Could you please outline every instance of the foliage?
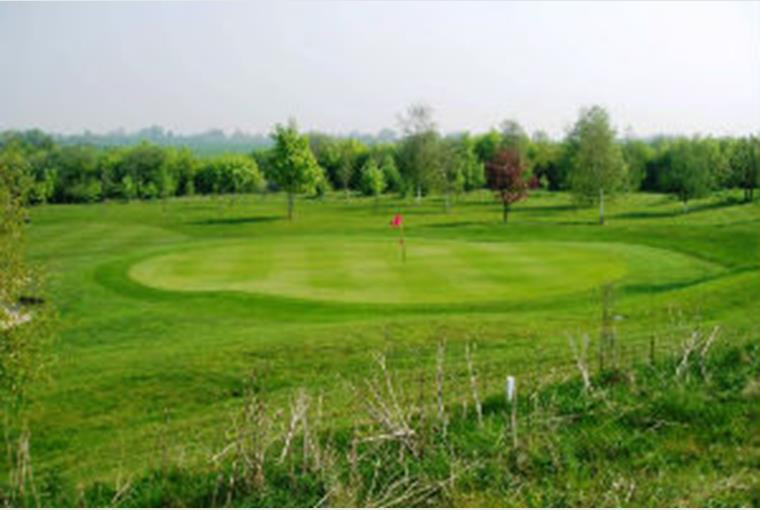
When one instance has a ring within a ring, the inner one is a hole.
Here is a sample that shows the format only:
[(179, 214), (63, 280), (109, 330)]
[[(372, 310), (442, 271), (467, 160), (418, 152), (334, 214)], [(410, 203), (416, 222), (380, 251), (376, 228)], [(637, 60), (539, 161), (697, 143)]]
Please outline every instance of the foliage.
[(474, 150), (480, 162), (484, 164), (494, 158), (502, 143), (502, 137), (500, 132), (494, 129), (493, 129), (486, 133), (475, 137), (474, 146)]
[(527, 153), (527, 157), (529, 161), (533, 176), (540, 186), (555, 191), (561, 189), (564, 185), (564, 175), (561, 168), (562, 147), (558, 144), (552, 142), (545, 133), (539, 131), (535, 133), (528, 146)]
[(492, 190), (502, 203), (503, 207), (503, 222), (507, 224), (508, 214), (512, 204), (527, 197), (528, 184), (525, 178), (526, 170), (521, 154), (517, 148), (503, 149), (496, 154), (495, 158), (486, 165), (487, 186)]
[(526, 133), (520, 124), (516, 120), (508, 119), (502, 122), (501, 127), (501, 138), (500, 149), (510, 151), (516, 151), (528, 170), (530, 170), (528, 155), (529, 145), (530, 141)]
[[(457, 188), (462, 184), (467, 192), (485, 186), (484, 167), (502, 146), (518, 147), (531, 174), (531, 186), (541, 186), (553, 191), (566, 189), (586, 179), (577, 170), (578, 139), (571, 137), (562, 142), (553, 141), (540, 130), (529, 139), (516, 121), (505, 121), (502, 132), (493, 129), (485, 134), (448, 136), (443, 142), (436, 132), (431, 110), (425, 106), (411, 109), (412, 114), (423, 117), (414, 121), (404, 118), (406, 138), (397, 143), (387, 143), (395, 137), (371, 139), (360, 135), (345, 138), (314, 132), (308, 135), (310, 149), (326, 176), (327, 181), (320, 181), (318, 194), (323, 194), (331, 187), (348, 191), (361, 189), (361, 169), (370, 156), (384, 169), (388, 191), (399, 193), (447, 190), (447, 182)], [(200, 157), (189, 147), (176, 148), (171, 144), (145, 142), (107, 147), (97, 143), (91, 145), (72, 145), (73, 137), (60, 146), (54, 138), (39, 131), (0, 133), (0, 152), (14, 145), (29, 163), (29, 174), (33, 181), (26, 200), (30, 203), (61, 203), (101, 201), (111, 199), (146, 199), (218, 193), (214, 189), (236, 189), (233, 183), (217, 183), (207, 175), (197, 176), (203, 167), (207, 173), (216, 158)], [(749, 202), (753, 188), (753, 152), (750, 147), (757, 139), (728, 138), (697, 140), (657, 137), (650, 139), (628, 139), (613, 142), (621, 150), (628, 172), (618, 188), (627, 191), (644, 190), (670, 192), (667, 175), (674, 160), (673, 149), (684, 140), (691, 144), (704, 143), (709, 146), (710, 172), (714, 187), (729, 189), (739, 186), (745, 189), (745, 200)], [(263, 175), (271, 175), (273, 149), (258, 146), (250, 155)], [(581, 202), (593, 202), (601, 195), (592, 191), (577, 196)], [(278, 190), (277, 183), (269, 181), (267, 189)], [(156, 133), (150, 132), (147, 140), (153, 140)], [(198, 181), (205, 183), (196, 190)]]
[(0, 414), (2, 418), (0, 428), (6, 453), (9, 485), (7, 491), (0, 490), (0, 501), (6, 506), (33, 494), (28, 413), (33, 384), (41, 379), (50, 360), (49, 341), (51, 337), (49, 309), (42, 294), (41, 279), (35, 269), (26, 261), (26, 247), (24, 241), (24, 226), (28, 218), (24, 205), (31, 190), (30, 167), (18, 147), (6, 147), (0, 154)]
[(275, 144), (272, 150), (270, 173), (268, 177), (288, 194), (288, 218), (292, 220), (294, 195), (300, 193), (313, 193), (318, 182), (322, 179), (323, 173), (309, 147), (308, 138), (299, 134), (295, 122), (291, 121), (287, 126), (277, 125), (272, 134)]
[(440, 170), (441, 159), (440, 154), (440, 138), (433, 117), (433, 109), (423, 104), (412, 104), (399, 119), (404, 135), (398, 147), (398, 160), (401, 173), (408, 184), (408, 188), (416, 193), (418, 201), (421, 197), (423, 192), (432, 187), (435, 177)]
[(689, 200), (707, 195), (715, 184), (715, 177), (711, 172), (711, 164), (716, 158), (717, 146), (696, 138), (692, 140), (680, 139), (674, 142), (671, 148), (671, 161), (665, 172), (661, 174), (661, 186), (665, 191), (675, 194), (683, 204), (685, 212)]
[(568, 146), (572, 163), (572, 171), (569, 176), (570, 188), (581, 203), (598, 203), (600, 207), (600, 223), (604, 223), (604, 214), (603, 203), (605, 194), (611, 195), (625, 187), (627, 176), (627, 168), (619, 145), (615, 144), (615, 132), (611, 127), (608, 113), (599, 106), (581, 110), (579, 118), (567, 137)]
[(194, 177), (194, 184), (193, 189), (204, 194), (211, 193), (246, 193), (260, 190), (263, 185), (264, 180), (255, 161), (248, 156), (236, 154), (218, 156), (204, 160)]
[(384, 178), (387, 184), (387, 188), (391, 191), (399, 193), (403, 193), (405, 188), (403, 179), (396, 164), (394, 156), (391, 154), (386, 154), (383, 158), (380, 167), (384, 175)]
[(751, 202), (753, 199), (753, 192), (760, 184), (760, 139), (753, 137), (748, 137), (736, 140), (731, 148), (730, 161), (732, 183), (740, 187), (744, 190), (744, 200)]
[(362, 168), (361, 173), (361, 188), (364, 195), (378, 197), (386, 189), (386, 184), (384, 172), (380, 169), (374, 159), (369, 158)]

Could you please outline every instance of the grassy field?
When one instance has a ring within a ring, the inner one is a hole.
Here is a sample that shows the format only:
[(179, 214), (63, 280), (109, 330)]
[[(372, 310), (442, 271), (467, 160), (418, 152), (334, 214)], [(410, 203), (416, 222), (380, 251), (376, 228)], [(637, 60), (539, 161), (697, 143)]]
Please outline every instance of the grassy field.
[[(286, 402), (299, 387), (323, 395), (333, 413), (325, 421), (339, 425), (352, 407), (351, 383), (367, 377), (374, 352), (386, 352), (389, 364), (411, 385), (427, 386), (434, 376), (436, 346), (444, 339), (453, 395), (466, 393), (464, 348), (473, 343), (483, 394), (499, 393), (505, 374), (514, 374), (527, 385), (573, 367), (567, 337), (587, 333), (595, 340), (600, 328), (600, 285), (614, 284), (614, 319), (620, 363), (674, 352), (692, 326), (720, 324), (725, 338), (757, 340), (757, 317), (760, 310), (760, 204), (740, 204), (730, 193), (695, 202), (684, 216), (680, 204), (665, 196), (636, 194), (610, 204), (607, 225), (598, 227), (594, 209), (576, 209), (567, 194), (536, 194), (515, 208), (508, 225), (501, 225), (499, 207), (486, 192), (461, 197), (447, 215), (436, 197), (421, 201), (384, 198), (380, 201), (335, 196), (297, 202), (295, 221), (284, 220), (285, 198), (279, 195), (184, 199), (161, 202), (36, 207), (28, 233), (30, 255), (50, 274), (50, 297), (60, 312), (60, 333), (50, 383), (37, 390), (33, 417), (33, 456), (37, 471), (54, 470), (79, 481), (106, 480), (155, 466), (157, 446), (169, 444), (171, 457), (190, 463), (205, 459), (221, 445), (231, 412), (239, 407), (245, 383), (254, 374), (258, 392), (273, 402)], [(387, 225), (396, 211), (406, 215), (407, 262), (400, 260), (398, 233)]]

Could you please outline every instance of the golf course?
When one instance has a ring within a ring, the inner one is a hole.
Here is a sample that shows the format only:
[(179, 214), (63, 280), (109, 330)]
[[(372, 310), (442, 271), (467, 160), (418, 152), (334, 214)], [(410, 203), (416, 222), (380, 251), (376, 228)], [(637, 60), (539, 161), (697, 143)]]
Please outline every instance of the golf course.
[[(30, 257), (48, 276), (48, 298), (58, 311), (59, 333), (48, 383), (36, 387), (32, 412), (33, 456), (38, 471), (55, 470), (67, 478), (86, 481), (105, 480), (157, 466), (160, 452), (189, 464), (204, 462), (223, 442), (231, 414), (241, 405), (246, 386), (254, 376), (256, 392), (271, 403), (285, 406), (300, 388), (325, 399), (325, 427), (341, 427), (355, 407), (353, 387), (372, 373), (375, 354), (383, 354), (403, 386), (432, 385), (439, 343), (446, 342), (447, 396), (453, 403), (468, 392), (465, 348), (471, 345), (483, 395), (500, 394), (505, 375), (515, 375), (522, 386), (538, 385), (564, 374), (577, 375), (569, 337), (590, 336), (594, 366), (602, 311), (602, 288), (610, 289), (619, 363), (629, 364), (678, 352), (691, 329), (719, 325), (726, 343), (755, 338), (760, 289), (759, 248), (760, 204), (741, 202), (739, 193), (724, 192), (693, 202), (687, 215), (678, 202), (665, 195), (640, 193), (622, 196), (609, 205), (606, 225), (599, 226), (594, 208), (577, 207), (569, 194), (538, 191), (514, 209), (507, 225), (501, 222), (499, 205), (486, 190), (460, 195), (446, 214), (440, 197), (371, 199), (337, 194), (297, 201), (294, 220), (286, 219), (284, 194), (176, 198), (168, 201), (114, 202), (86, 205), (45, 205), (32, 208), (27, 244)], [(404, 258), (399, 230), (388, 225), (394, 214), (404, 215)]]

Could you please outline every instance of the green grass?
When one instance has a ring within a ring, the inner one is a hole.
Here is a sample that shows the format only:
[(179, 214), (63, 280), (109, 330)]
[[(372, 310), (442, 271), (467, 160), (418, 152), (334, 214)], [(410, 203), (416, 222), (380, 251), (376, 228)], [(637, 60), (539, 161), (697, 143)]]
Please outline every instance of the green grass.
[[(270, 426), (280, 413), (250, 387), (229, 436), (230, 445), (214, 464), (181, 465), (157, 449), (160, 465), (114, 483), (94, 483), (75, 489), (70, 480), (53, 471), (38, 480), (38, 499), (25, 502), (55, 506), (193, 507), (220, 506), (362, 507), (367, 506), (529, 506), (558, 507), (758, 506), (760, 500), (760, 349), (757, 343), (708, 345), (702, 336), (697, 351), (684, 362), (681, 355), (601, 374), (586, 388), (577, 374), (553, 383), (520, 388), (514, 420), (502, 394), (487, 395), (480, 421), (470, 407), (463, 412), (456, 405), (445, 407), (445, 423), (435, 411), (435, 396), (430, 392), (420, 398), (392, 400), (382, 374), (373, 374), (375, 392), (358, 389), (357, 404), (351, 411), (355, 428), (333, 427), (314, 433), (314, 424), (319, 422), (320, 408), (306, 400), (310, 429), (297, 429), (292, 444), (283, 458), (285, 429)], [(373, 416), (379, 402), (406, 415), (407, 425), (415, 433), (402, 440), (376, 440), (385, 429)], [(404, 389), (396, 384), (396, 395)]]
[[(202, 462), (221, 444), (230, 413), (239, 406), (245, 380), (255, 373), (258, 391), (272, 402), (284, 403), (300, 386), (324, 395), (335, 415), (328, 420), (339, 427), (352, 396), (349, 383), (362, 380), (370, 369), (372, 351), (387, 352), (390, 366), (416, 384), (420, 374), (433, 377), (436, 344), (446, 338), (452, 379), (464, 374), (464, 342), (475, 342), (483, 392), (498, 392), (505, 373), (536, 380), (572, 365), (566, 334), (597, 333), (600, 313), (598, 284), (615, 282), (615, 311), (622, 358), (646, 357), (654, 331), (658, 355), (669, 352), (684, 339), (685, 326), (720, 322), (729, 338), (757, 340), (756, 323), (760, 293), (759, 249), (760, 205), (732, 202), (732, 196), (716, 196), (694, 204), (690, 213), (682, 216), (680, 204), (660, 195), (634, 195), (612, 203), (605, 227), (595, 225), (595, 210), (573, 208), (568, 195), (539, 193), (515, 207), (508, 226), (500, 223), (500, 207), (484, 192), (461, 198), (447, 215), (439, 199), (427, 198), (421, 204), (386, 197), (376, 207), (371, 200), (330, 196), (323, 200), (300, 200), (292, 223), (284, 219), (284, 196), (247, 196), (236, 200), (199, 198), (147, 203), (36, 207), (28, 233), (30, 255), (50, 273), (50, 297), (60, 312), (60, 336), (50, 383), (36, 391), (32, 422), (34, 467), (41, 472), (55, 470), (76, 481), (112, 480), (120, 473), (138, 473), (156, 465), (155, 444), (169, 437), (172, 451), (189, 463)], [(407, 264), (400, 263), (396, 232), (387, 225), (393, 212), (406, 215)]]

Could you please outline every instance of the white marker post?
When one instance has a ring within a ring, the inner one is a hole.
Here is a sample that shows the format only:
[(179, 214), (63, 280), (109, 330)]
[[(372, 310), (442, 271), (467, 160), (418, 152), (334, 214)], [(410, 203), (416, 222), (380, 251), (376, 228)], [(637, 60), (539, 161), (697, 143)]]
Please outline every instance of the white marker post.
[(506, 402), (511, 408), (511, 421), (510, 426), (512, 434), (513, 444), (514, 448), (517, 448), (518, 444), (517, 431), (517, 386), (516, 377), (509, 375), (506, 379), (505, 390)]

